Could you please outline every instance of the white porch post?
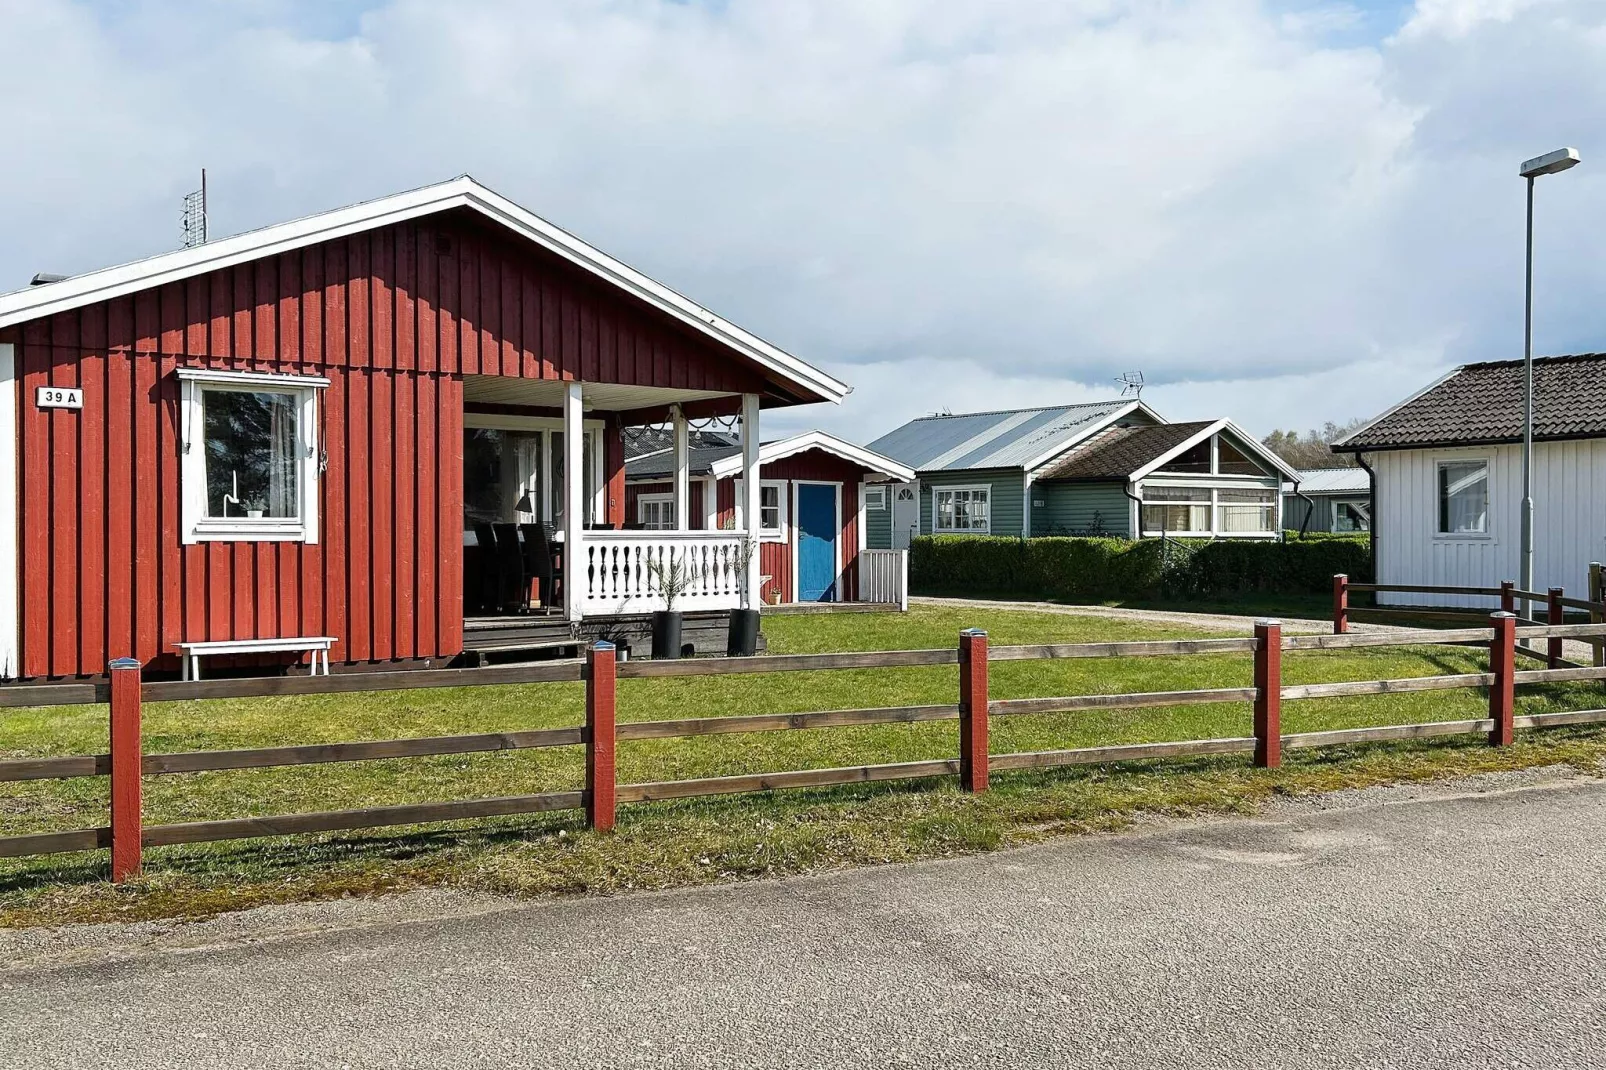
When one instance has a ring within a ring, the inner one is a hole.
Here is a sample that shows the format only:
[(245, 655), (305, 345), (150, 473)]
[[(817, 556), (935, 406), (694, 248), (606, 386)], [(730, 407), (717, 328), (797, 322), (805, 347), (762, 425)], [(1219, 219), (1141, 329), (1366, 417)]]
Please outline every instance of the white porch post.
[(755, 609), (762, 605), (762, 593), (760, 587), (760, 563), (756, 542), (760, 528), (760, 438), (759, 421), (760, 399), (757, 394), (744, 394), (742, 400), (742, 427), (743, 473), (741, 510), (743, 518), (742, 526), (753, 543), (755, 551), (749, 557), (745, 581), (746, 605)]
[(563, 410), (564, 512), (563, 520), (564, 536), (563, 564), (566, 614), (569, 621), (579, 621), (583, 614), (581, 603), (586, 586), (587, 559), (584, 543), (584, 421), (582, 387), (579, 382), (569, 382), (566, 386)]
[(18, 405), (16, 355), (13, 343), (0, 344), (0, 677), (15, 678), (20, 676), (20, 628), (18, 579), (20, 503), (18, 495)]
[(719, 529), (718, 502), (718, 480), (711, 474), (703, 477), (703, 514), (702, 525), (704, 530), (715, 531)]
[(681, 406), (677, 404), (671, 406), (674, 464), (673, 497), (676, 531), (691, 531), (690, 517), (688, 425)]

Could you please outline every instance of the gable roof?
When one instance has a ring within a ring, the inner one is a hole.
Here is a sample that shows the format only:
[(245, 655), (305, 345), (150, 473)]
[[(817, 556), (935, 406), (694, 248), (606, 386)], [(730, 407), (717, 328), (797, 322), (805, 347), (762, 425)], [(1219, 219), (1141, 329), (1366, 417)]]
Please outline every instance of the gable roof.
[(1099, 402), (1038, 408), (922, 417), (907, 423), (870, 443), (869, 448), (917, 471), (952, 471), (993, 468), (1036, 468), (1101, 427), (1137, 410), (1158, 422), (1158, 417), (1140, 402), (1128, 398)]
[[(907, 481), (914, 479), (913, 470), (891, 459), (820, 430), (814, 430), (784, 439), (762, 443), (760, 447), (760, 465), (814, 449), (829, 453), (892, 480)], [(739, 443), (688, 449), (689, 474), (695, 477), (710, 475), (720, 479), (741, 475), (742, 451)], [(626, 460), (627, 479), (668, 479), (674, 474), (673, 447)]]
[[(621, 435), (624, 455), (627, 462), (673, 449), (673, 432), (671, 428), (648, 426), (622, 428)], [(688, 442), (691, 449), (711, 449), (739, 445), (739, 437), (734, 433), (720, 430), (688, 428)]]
[(407, 220), (458, 209), (471, 210), (695, 330), (788, 383), (825, 401), (840, 402), (852, 388), (573, 236), (465, 175), (451, 180), (143, 259), (0, 295), (0, 328), (258, 259)]
[(1270, 471), (1292, 479), (1298, 475), (1293, 468), (1229, 420), (1224, 418), (1212, 421), (1198, 421), (1135, 427), (1110, 427), (1035, 476), (1038, 481), (1130, 481), (1143, 478), (1186, 450), (1216, 434), (1225, 433), (1263, 463)]
[[(915, 473), (913, 469), (890, 458), (820, 430), (813, 430), (785, 439), (761, 444), (759, 452), (760, 465), (812, 450), (819, 450), (836, 456), (889, 479), (907, 482), (914, 479)], [(711, 467), (711, 472), (717, 479), (739, 475), (742, 467), (739, 450), (737, 454), (716, 460)]]
[(1301, 494), (1312, 494), (1367, 493), (1370, 488), (1370, 478), (1364, 469), (1357, 467), (1303, 470), (1298, 473), (1297, 480)]
[[(1521, 441), (1523, 417), (1523, 361), (1517, 360), (1468, 364), (1461, 366), (1332, 445), (1334, 452), (1368, 451), (1443, 446), (1508, 443)], [(1534, 359), (1535, 439), (1606, 438), (1606, 354), (1595, 353)]]
[(1202, 429), (1213, 425), (1210, 421), (1135, 427), (1111, 427), (1081, 447), (1074, 450), (1037, 475), (1037, 481), (1091, 481), (1128, 480), (1134, 472), (1192, 438)]

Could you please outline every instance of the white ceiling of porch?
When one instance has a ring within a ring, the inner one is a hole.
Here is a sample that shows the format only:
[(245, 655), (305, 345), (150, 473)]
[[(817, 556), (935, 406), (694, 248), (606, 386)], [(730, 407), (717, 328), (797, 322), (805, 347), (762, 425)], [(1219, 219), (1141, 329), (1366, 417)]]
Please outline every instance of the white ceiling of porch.
[[(465, 400), (473, 402), (558, 408), (563, 404), (566, 383), (553, 380), (541, 380), (482, 375), (466, 375), (465, 379)], [(721, 391), (692, 390), (596, 383), (585, 383), (582, 387), (582, 399), (587, 410), (614, 411), (640, 409), (727, 396)]]

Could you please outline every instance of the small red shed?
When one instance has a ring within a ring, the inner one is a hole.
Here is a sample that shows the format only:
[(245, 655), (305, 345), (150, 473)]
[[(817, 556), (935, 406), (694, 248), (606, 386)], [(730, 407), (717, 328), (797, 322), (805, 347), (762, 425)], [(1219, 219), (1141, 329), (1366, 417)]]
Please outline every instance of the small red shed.
[[(766, 604), (869, 600), (867, 586), (861, 582), (861, 555), (867, 554), (867, 508), (886, 508), (886, 483), (912, 481), (915, 473), (905, 465), (825, 432), (817, 430), (760, 445), (759, 559)], [(704, 432), (677, 460), (685, 470), (687, 511), (684, 522), (688, 530), (744, 529), (742, 451), (734, 442), (720, 440), (718, 432)], [(673, 530), (679, 522), (675, 502), (677, 452), (672, 444), (626, 460), (626, 523), (650, 530)]]
[(466, 588), (487, 552), (475, 532), (493, 532), (514, 565), (538, 548), (560, 562), (563, 577), (540, 607), (571, 627), (586, 617), (648, 612), (661, 604), (641, 562), (653, 554), (698, 554), (705, 582), (681, 599), (687, 611), (729, 609), (758, 596), (759, 563), (739, 569), (742, 532), (626, 531), (623, 426), (739, 415), (747, 442), (740, 464), (756, 476), (760, 408), (841, 400), (847, 386), (568, 234), (465, 176), (452, 181), (0, 296), (0, 677), (64, 677), (98, 674), (117, 656), (172, 670), (186, 652), (316, 658), (320, 642), (337, 663), (440, 663), (464, 650)]

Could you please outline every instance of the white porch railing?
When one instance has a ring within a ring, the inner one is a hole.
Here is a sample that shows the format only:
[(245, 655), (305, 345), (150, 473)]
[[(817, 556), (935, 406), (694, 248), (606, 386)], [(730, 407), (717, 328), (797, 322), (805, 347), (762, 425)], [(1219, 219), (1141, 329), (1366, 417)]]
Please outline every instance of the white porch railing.
[(908, 610), (908, 550), (866, 549), (859, 552), (859, 599), (866, 602), (897, 604), (901, 610)]
[(746, 537), (743, 531), (584, 531), (578, 570), (565, 569), (585, 616), (648, 613), (669, 608), (662, 593), (660, 570), (668, 571), (676, 561), (689, 573), (690, 585), (675, 598), (675, 609), (687, 611), (732, 609), (741, 607), (742, 568), (741, 547)]

